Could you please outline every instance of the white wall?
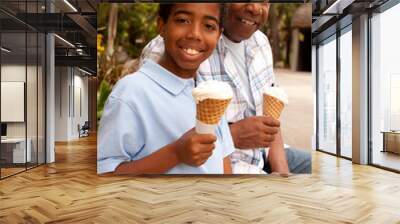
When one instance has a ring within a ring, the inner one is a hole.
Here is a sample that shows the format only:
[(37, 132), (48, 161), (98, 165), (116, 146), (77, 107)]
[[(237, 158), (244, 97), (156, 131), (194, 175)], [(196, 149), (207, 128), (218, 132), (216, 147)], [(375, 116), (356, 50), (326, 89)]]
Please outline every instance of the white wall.
[(70, 141), (79, 137), (78, 128), (78, 124), (83, 125), (88, 119), (88, 81), (87, 77), (84, 77), (82, 72), (81, 72), (75, 68), (67, 67), (56, 67), (56, 81), (55, 104), (56, 130), (55, 141)]
[(56, 67), (55, 70), (55, 141), (68, 141), (68, 128), (69, 106), (68, 99), (69, 101), (68, 91), (70, 80), (68, 73), (69, 69), (66, 67)]
[[(32, 152), (32, 161), (35, 162), (38, 157), (40, 163), (44, 163), (44, 122), (44, 92), (42, 66), (33, 66), (29, 65), (27, 66), (19, 64), (3, 64), (1, 67), (2, 82), (5, 81), (13, 82), (17, 81), (26, 83), (26, 108), (24, 104), (21, 109), (24, 115), (26, 109), (27, 120), (20, 122), (7, 122), (7, 137), (12, 138), (25, 138), (25, 134), (31, 143), (30, 147)], [(13, 113), (12, 111), (6, 111), (8, 110), (12, 110), (12, 108), (2, 107), (1, 110)], [(3, 94), (2, 98), (7, 96)], [(25, 79), (27, 76), (27, 82)]]
[[(25, 77), (26, 73), (26, 69), (25, 65), (19, 65), (16, 64), (12, 65), (1, 65), (1, 81), (11, 81), (26, 82)], [(7, 137), (25, 137), (25, 122), (7, 122)], [(32, 122), (37, 120), (36, 113), (31, 113), (34, 109), (36, 112), (36, 87), (34, 88), (27, 88), (27, 103), (35, 102), (34, 104), (30, 105), (29, 113), (27, 113), (27, 118), (28, 122)], [(36, 67), (32, 66), (27, 66), (27, 70), (28, 74), (36, 73)], [(30, 78), (29, 83), (30, 86), (36, 86), (36, 80), (31, 80)], [(32, 124), (28, 123), (28, 129), (32, 127), (36, 131), (36, 124)], [(1, 108), (1, 110), (6, 110), (9, 108)], [(28, 130), (28, 134), (31, 132)]]
[(78, 130), (77, 128), (78, 124), (83, 125), (85, 121), (88, 121), (88, 78), (81, 75), (84, 75), (79, 70), (75, 70), (74, 73), (74, 97), (73, 95), (75, 103), (74, 101), (75, 106), (74, 107), (75, 113), (73, 113), (74, 117), (72, 127), (73, 127), (72, 131), (72, 135), (74, 136), (78, 136)]

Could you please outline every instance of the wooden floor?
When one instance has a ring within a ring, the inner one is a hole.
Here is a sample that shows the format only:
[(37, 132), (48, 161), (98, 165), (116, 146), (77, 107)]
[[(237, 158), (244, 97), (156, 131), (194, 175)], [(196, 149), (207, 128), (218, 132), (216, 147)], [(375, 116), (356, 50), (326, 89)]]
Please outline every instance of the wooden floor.
[(313, 156), (313, 175), (301, 175), (284, 178), (273, 176), (250, 176), (246, 175), (233, 177), (199, 176), (182, 177), (178, 176), (120, 177), (110, 176), (102, 177), (96, 176), (96, 139), (92, 137), (68, 144), (57, 144), (56, 163), (39, 167), (0, 181), (0, 223), (167, 223), (378, 223), (400, 223), (400, 175), (368, 166), (352, 165), (350, 161), (339, 159), (316, 151)]
[(1, 170), (0, 169), (1, 178), (7, 178), (9, 176), (17, 174), (21, 172), (23, 172), (29, 169), (32, 169), (38, 166), (39, 165), (31, 163), (29, 164), (28, 162), (27, 167), (25, 167), (25, 164), (18, 164), (18, 167), (14, 167), (0, 168)]
[(25, 166), (24, 168), (0, 168), (1, 170), (1, 178), (2, 178), (18, 173), (26, 170)]
[(400, 170), (400, 154), (397, 154), (389, 152), (374, 151), (373, 158), (373, 163), (379, 165), (387, 167), (398, 170)]

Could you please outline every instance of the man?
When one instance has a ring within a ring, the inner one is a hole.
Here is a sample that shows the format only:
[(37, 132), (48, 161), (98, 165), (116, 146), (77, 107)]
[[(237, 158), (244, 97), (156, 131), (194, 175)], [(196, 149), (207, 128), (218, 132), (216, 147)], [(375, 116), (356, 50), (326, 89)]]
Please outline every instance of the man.
[[(272, 53), (268, 38), (258, 29), (267, 22), (269, 3), (233, 3), (226, 5), (226, 13), (223, 21), (224, 31), (216, 49), (209, 59), (201, 64), (198, 71), (198, 81), (213, 79), (228, 82), (234, 90), (234, 97), (226, 113), (236, 151), (231, 156), (233, 173), (262, 173), (263, 169), (266, 173), (277, 172), (282, 174), (295, 173), (311, 173), (311, 157), (310, 153), (288, 148), (284, 149), (280, 129), (276, 132), (279, 122), (270, 117), (262, 116), (262, 89), (266, 86), (272, 86), (276, 84), (273, 69)], [(158, 59), (163, 50), (163, 38), (157, 37), (148, 44), (142, 52), (141, 61), (145, 58)]]

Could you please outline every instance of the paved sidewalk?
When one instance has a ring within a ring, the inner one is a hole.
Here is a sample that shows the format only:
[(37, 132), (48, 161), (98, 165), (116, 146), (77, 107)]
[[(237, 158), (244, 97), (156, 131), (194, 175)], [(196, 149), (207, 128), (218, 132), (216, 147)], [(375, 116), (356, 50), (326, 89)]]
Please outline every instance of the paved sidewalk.
[(307, 150), (311, 150), (311, 141), (313, 130), (313, 106), (312, 83), (312, 79), (311, 72), (293, 72), (289, 70), (275, 69), (275, 72), (279, 86), (285, 90), (289, 97), (289, 105), (285, 108), (281, 118), (281, 124), (283, 137), (285, 144), (288, 144), (292, 147)]

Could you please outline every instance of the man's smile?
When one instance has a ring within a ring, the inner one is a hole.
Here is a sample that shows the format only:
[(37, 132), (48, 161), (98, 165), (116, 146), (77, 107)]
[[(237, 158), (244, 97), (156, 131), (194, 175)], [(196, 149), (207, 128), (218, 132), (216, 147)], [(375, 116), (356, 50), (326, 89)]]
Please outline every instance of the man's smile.
[(249, 26), (258, 26), (259, 23), (257, 22), (258, 21), (250, 18), (241, 17), (236, 18), (242, 23)]
[(243, 19), (240, 19), (241, 22), (247, 25), (253, 26), (257, 24), (256, 22), (252, 21), (242, 18)]

